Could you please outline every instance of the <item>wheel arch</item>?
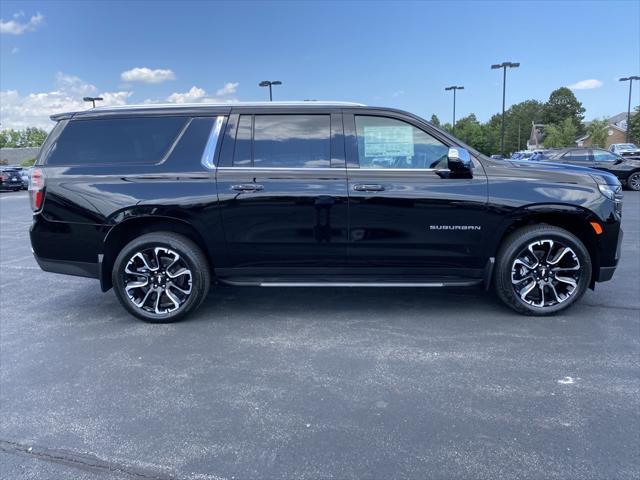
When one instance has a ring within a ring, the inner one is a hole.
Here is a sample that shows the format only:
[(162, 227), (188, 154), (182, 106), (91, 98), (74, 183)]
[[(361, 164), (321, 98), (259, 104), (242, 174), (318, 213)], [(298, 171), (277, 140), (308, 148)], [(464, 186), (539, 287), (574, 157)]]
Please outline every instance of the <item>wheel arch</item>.
[(602, 222), (598, 220), (597, 216), (588, 210), (574, 206), (560, 205), (546, 205), (523, 208), (506, 220), (498, 231), (496, 240), (493, 244), (494, 248), (493, 254), (494, 258), (506, 238), (513, 232), (520, 228), (531, 225), (544, 224), (552, 225), (568, 231), (573, 234), (583, 242), (590, 256), (592, 265), (590, 288), (594, 288), (600, 267), (600, 254), (598, 238), (590, 222), (597, 222), (601, 226)]
[(183, 235), (196, 243), (200, 248), (208, 260), (210, 270), (213, 275), (213, 265), (210, 253), (202, 236), (194, 226), (187, 221), (173, 217), (157, 216), (142, 216), (125, 220), (112, 227), (106, 235), (103, 244), (103, 255), (100, 267), (100, 284), (103, 292), (112, 288), (111, 274), (116, 257), (125, 245), (135, 238), (147, 233), (162, 231), (168, 231)]

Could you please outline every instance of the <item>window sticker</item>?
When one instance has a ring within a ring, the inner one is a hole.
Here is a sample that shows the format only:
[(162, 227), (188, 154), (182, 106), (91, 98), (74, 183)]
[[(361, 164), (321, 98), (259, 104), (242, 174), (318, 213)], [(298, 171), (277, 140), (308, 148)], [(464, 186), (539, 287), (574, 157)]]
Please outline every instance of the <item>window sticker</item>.
[(413, 131), (411, 126), (364, 126), (364, 157), (409, 157), (414, 155)]

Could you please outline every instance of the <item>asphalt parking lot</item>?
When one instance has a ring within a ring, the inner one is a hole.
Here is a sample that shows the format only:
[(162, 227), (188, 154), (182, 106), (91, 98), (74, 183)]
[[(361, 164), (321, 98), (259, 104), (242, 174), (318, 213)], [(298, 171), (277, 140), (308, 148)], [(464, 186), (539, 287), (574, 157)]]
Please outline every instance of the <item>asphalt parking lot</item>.
[(96, 281), (41, 272), (31, 256), (28, 233), (31, 217), (26, 193), (0, 193), (0, 477), (8, 479), (129, 479), (388, 478), (521, 479), (525, 478), (590, 479), (640, 479), (640, 193), (625, 192), (623, 259), (612, 281), (599, 285), (566, 313), (552, 318), (528, 318), (515, 314), (479, 289), (453, 290), (390, 289), (267, 289), (220, 287), (213, 290), (203, 308), (183, 324), (149, 325), (127, 316), (111, 292), (102, 294)]

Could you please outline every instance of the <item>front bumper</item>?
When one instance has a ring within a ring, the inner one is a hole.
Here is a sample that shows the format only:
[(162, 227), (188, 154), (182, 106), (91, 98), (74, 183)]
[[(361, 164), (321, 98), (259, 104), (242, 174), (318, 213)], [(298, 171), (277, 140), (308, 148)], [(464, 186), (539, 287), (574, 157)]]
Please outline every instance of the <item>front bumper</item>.
[(617, 267), (617, 265), (621, 255), (622, 242), (623, 238), (623, 233), (622, 229), (620, 229), (617, 242), (615, 256), (615, 264), (612, 266), (601, 266), (598, 273), (597, 282), (603, 282), (611, 280)]

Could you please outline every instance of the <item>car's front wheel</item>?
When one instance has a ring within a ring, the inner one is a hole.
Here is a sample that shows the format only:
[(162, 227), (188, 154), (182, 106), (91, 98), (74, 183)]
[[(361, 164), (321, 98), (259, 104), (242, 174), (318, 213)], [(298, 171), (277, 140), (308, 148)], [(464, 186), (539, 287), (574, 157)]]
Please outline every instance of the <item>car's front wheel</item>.
[(628, 178), (626, 184), (627, 182), (627, 187), (631, 190), (636, 191), (640, 191), (640, 171), (631, 174)]
[(143, 235), (129, 242), (121, 251), (115, 261), (112, 273), (112, 281), (117, 298), (129, 312), (145, 321), (153, 323), (166, 323), (178, 321), (200, 306), (208, 293), (210, 282), (210, 271), (208, 261), (201, 249), (187, 237), (170, 232), (158, 232)]
[(497, 294), (509, 307), (521, 313), (529, 315), (549, 315), (565, 309), (574, 303), (583, 295), (591, 280), (592, 265), (588, 251), (582, 242), (573, 234), (561, 228), (544, 224), (520, 228), (512, 233), (504, 241), (498, 254), (494, 281)]

